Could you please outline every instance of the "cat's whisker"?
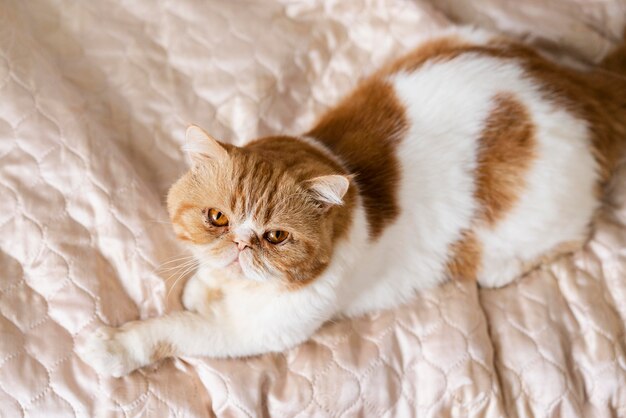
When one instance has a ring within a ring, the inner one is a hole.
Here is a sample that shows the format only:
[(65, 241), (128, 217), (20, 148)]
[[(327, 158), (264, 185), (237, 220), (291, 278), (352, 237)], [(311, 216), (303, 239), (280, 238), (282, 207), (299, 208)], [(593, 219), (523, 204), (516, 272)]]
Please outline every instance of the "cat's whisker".
[(194, 264), (192, 263), (194, 262), (190, 261), (182, 265), (165, 269), (162, 270), (163, 273), (168, 273), (173, 272), (173, 274), (176, 274), (176, 272), (181, 270)]
[(198, 265), (194, 263), (195, 264), (190, 264), (186, 266), (182, 267), (173, 273), (166, 279), (165, 278), (165, 283), (169, 282), (172, 278), (176, 277), (175, 281), (182, 276), (183, 276), (196, 268)]
[(170, 265), (174, 263), (185, 262), (195, 258), (196, 257), (191, 256), (189, 257), (185, 257), (170, 261), (162, 263), (159, 267), (160, 268)]
[(159, 219), (155, 218), (151, 219), (148, 219), (148, 222), (160, 223), (167, 224), (171, 225), (172, 224), (171, 220), (168, 219), (164, 220)]
[(181, 279), (183, 279), (192, 271), (197, 267), (199, 268), (206, 265), (208, 263), (198, 263), (197, 265), (193, 265), (184, 270), (181, 274), (179, 274), (173, 284), (169, 289), (165, 299), (167, 300), (169, 297), (172, 291), (176, 286)]
[(192, 270), (187, 270), (189, 271), (185, 272), (177, 277), (172, 286), (170, 286), (165, 299), (168, 300), (170, 295), (172, 292), (172, 291), (177, 285), (179, 281), (186, 277), (186, 275)]
[[(174, 260), (170, 262), (166, 263), (164, 263), (159, 267), (156, 269), (159, 271), (167, 271), (178, 268), (182, 265), (184, 265), (194, 261), (196, 257), (188, 257), (177, 260)], [(167, 266), (175, 262), (182, 263), (175, 266)]]
[(167, 282), (175, 275), (189, 267), (193, 267), (195, 264), (191, 261), (188, 262), (182, 265), (160, 271), (158, 272), (161, 274), (169, 274), (167, 278), (163, 281)]
[(204, 264), (202, 263), (196, 259), (194, 259), (187, 263), (185, 263), (185, 265), (181, 267), (181, 269), (188, 270), (197, 269)]
[(193, 259), (196, 257), (191, 255), (192, 256), (185, 256), (167, 260), (160, 264), (157, 270), (165, 266), (169, 265), (173, 263), (180, 262), (182, 262)]
[(148, 222), (153, 223), (169, 225), (171, 225), (171, 221), (164, 221), (152, 220), (148, 220)]
[(187, 262), (182, 265), (175, 267), (173, 272), (169, 277), (164, 280), (166, 283), (169, 281), (174, 277), (178, 275), (182, 272), (192, 269), (198, 266), (199, 262), (198, 261), (194, 259)]
[(184, 258), (188, 258), (194, 256), (187, 253), (180, 253), (175, 255), (174, 255), (171, 257), (164, 260), (164, 263), (171, 262), (169, 261), (174, 261), (178, 259)]

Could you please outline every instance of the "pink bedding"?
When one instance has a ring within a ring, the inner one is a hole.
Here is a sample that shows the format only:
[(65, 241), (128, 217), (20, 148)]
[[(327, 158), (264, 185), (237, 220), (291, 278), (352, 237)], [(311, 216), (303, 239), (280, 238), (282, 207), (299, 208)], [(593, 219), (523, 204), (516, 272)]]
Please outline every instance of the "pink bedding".
[(437, 6), (457, 20), (475, 21), (536, 40), (550, 40), (587, 59), (596, 59), (616, 41), (626, 19), (624, 1), (527, 1), (519, 8), (504, 0), (420, 2), (402, 0), (306, 1), (111, 1), (5, 0), (0, 6), (0, 416), (155, 417), (218, 416), (240, 417), (369, 416), (609, 417), (626, 415), (626, 170), (617, 176), (610, 203), (596, 222), (594, 238), (583, 252), (564, 258), (505, 289), (481, 290), (471, 283), (454, 283), (416, 296), (410, 306), (362, 319), (327, 324), (311, 341), (282, 354), (228, 361), (189, 359), (168, 360), (120, 379), (101, 378), (73, 352), (86, 332), (102, 324), (116, 325), (176, 308), (181, 284), (167, 262), (186, 254), (175, 241), (164, 207), (164, 193), (186, 166), (180, 148), (187, 123), (199, 123), (217, 137), (237, 143), (252, 136), (305, 130), (320, 112), (386, 58), (408, 50), (420, 40), (451, 24)]

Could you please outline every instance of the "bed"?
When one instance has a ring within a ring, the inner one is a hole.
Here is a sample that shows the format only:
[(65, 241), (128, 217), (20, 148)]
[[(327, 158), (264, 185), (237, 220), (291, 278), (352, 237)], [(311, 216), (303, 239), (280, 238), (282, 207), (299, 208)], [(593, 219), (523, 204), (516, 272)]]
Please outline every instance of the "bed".
[(597, 61), (619, 41), (626, 19), (625, 1), (588, 2), (575, 0), (508, 2), (504, 0), (463, 1), (356, 0), (352, 1), (128, 1), (66, 2), (58, 0), (4, 1), (0, 9), (0, 416), (149, 417), (308, 417), (603, 417), (626, 416), (626, 169), (618, 171), (605, 207), (594, 224), (594, 236), (583, 251), (559, 259), (510, 286), (495, 290), (478, 289), (474, 283), (456, 282), (420, 294), (406, 307), (364, 318), (327, 323), (310, 341), (283, 353), (237, 360), (169, 359), (120, 379), (100, 377), (74, 353), (84, 335), (102, 324), (115, 325), (181, 308), (178, 300), (185, 273), (175, 268), (186, 251), (175, 241), (163, 203), (168, 187), (187, 167), (181, 148), (186, 125), (197, 122), (218, 138), (238, 144), (247, 138), (276, 133), (298, 133), (311, 126), (316, 116), (381, 63), (452, 24), (475, 23), (500, 30), (542, 47), (562, 60)]

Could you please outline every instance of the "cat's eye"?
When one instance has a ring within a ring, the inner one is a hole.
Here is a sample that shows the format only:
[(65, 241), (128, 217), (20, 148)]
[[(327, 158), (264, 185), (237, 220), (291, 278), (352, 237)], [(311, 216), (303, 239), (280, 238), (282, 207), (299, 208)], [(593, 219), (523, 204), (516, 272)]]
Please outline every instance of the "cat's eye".
[(222, 212), (216, 209), (212, 208), (208, 210), (207, 217), (208, 222), (217, 227), (223, 227), (228, 225), (229, 221), (226, 215)]
[(279, 244), (283, 242), (289, 237), (289, 233), (285, 231), (279, 230), (271, 230), (273, 231), (268, 231), (264, 236), (266, 240), (272, 244)]

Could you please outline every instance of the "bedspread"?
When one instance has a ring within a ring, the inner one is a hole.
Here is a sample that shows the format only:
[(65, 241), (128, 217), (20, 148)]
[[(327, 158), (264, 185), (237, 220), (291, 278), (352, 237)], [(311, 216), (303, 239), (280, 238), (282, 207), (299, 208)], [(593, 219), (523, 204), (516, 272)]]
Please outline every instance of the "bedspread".
[(582, 252), (561, 259), (504, 289), (484, 290), (471, 283), (454, 283), (417, 295), (411, 305), (357, 320), (329, 322), (308, 342), (286, 352), (239, 360), (176, 359), (164, 361), (120, 379), (102, 378), (76, 356), (74, 349), (84, 335), (101, 324), (115, 325), (179, 308), (180, 279), (171, 268), (186, 251), (175, 241), (163, 203), (167, 188), (186, 168), (180, 148), (187, 123), (199, 123), (217, 137), (235, 143), (260, 135), (302, 132), (317, 116), (372, 69), (451, 23), (438, 6), (455, 20), (478, 21), (535, 40), (544, 37), (594, 60), (617, 40), (626, 16), (624, 1), (528, 1), (518, 10), (504, 0), (422, 2), (405, 0), (303, 1), (117, 1), (3, 0), (0, 4), (0, 416), (153, 417), (219, 416), (438, 417), (595, 417), (626, 416), (626, 363), (624, 334), (626, 317), (626, 169), (617, 175), (611, 198), (595, 224), (594, 237)]

